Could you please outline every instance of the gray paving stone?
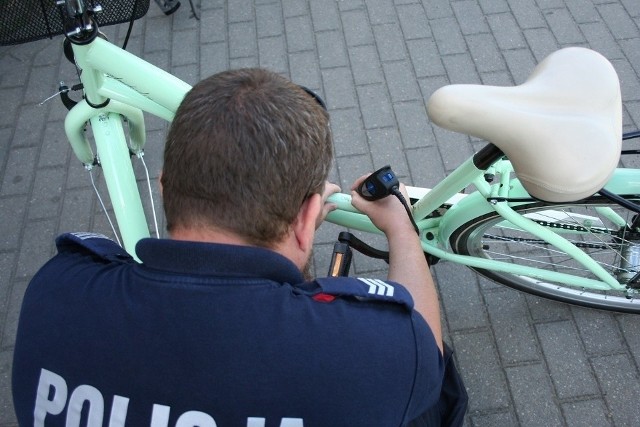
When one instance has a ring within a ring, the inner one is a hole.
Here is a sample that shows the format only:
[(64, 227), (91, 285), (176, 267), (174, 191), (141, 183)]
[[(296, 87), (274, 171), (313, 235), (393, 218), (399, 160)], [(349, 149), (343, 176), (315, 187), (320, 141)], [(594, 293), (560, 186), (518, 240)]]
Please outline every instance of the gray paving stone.
[(42, 236), (55, 236), (57, 227), (57, 219), (49, 219), (45, 220), (31, 221), (26, 224), (22, 238), (24, 242), (29, 242), (28, 246), (23, 244), (19, 253), (18, 266), (16, 277), (21, 278), (28, 278), (53, 255), (53, 249), (54, 245), (52, 240), (44, 240)]
[(367, 136), (370, 147), (372, 148), (371, 153), (374, 169), (378, 169), (386, 165), (391, 165), (399, 180), (404, 180), (409, 174), (408, 166), (406, 162), (406, 158), (401, 154), (401, 142), (399, 134), (396, 127), (390, 127), (388, 128), (380, 128), (367, 130)]
[(284, 14), (285, 18), (299, 16), (304, 15), (308, 13), (308, 6), (306, 0), (283, 0), (282, 2)]
[(92, 188), (77, 188), (75, 189), (66, 191), (60, 215), (59, 229), (62, 231), (79, 231), (91, 229), (92, 213), (96, 210), (94, 192)]
[[(51, 104), (41, 107), (36, 104), (27, 104), (21, 106), (15, 124), (15, 131), (12, 144), (13, 147), (37, 145), (43, 138), (44, 124), (46, 121), (48, 113), (48, 109)], [(54, 92), (53, 90), (50, 94)]]
[(316, 39), (319, 61), (321, 68), (343, 67), (348, 66), (348, 60), (345, 43), (342, 32), (338, 31), (327, 31), (316, 34)]
[(522, 49), (520, 50), (512, 50), (503, 52), (504, 57), (513, 80), (514, 84), (521, 84), (526, 81), (537, 63), (529, 50)]
[(449, 330), (453, 333), (470, 330), (487, 328), (489, 324), (485, 307), (478, 287), (477, 280), (471, 270), (453, 265), (449, 263), (442, 263), (435, 266), (436, 276), (440, 285), (440, 293), (441, 303), (444, 308), (448, 321)]
[[(453, 344), (460, 371), (465, 372), (464, 379), (469, 398), (469, 411), (489, 411), (504, 410), (510, 406), (510, 399), (509, 390), (505, 381), (505, 374), (498, 362), (498, 356), (491, 335), (486, 331), (452, 334)], [(479, 365), (483, 369), (476, 369)]]
[(392, 127), (396, 125), (395, 119), (393, 115), (393, 111), (386, 89), (386, 85), (377, 84), (357, 87), (358, 99), (366, 130), (367, 129), (386, 127)]
[(0, 425), (5, 426), (17, 426), (17, 421), (13, 409), (13, 402), (11, 392), (11, 368), (13, 357), (13, 353), (10, 349), (0, 352)]
[(393, 105), (395, 115), (397, 119), (403, 147), (408, 148), (414, 148), (427, 146), (433, 144), (435, 139), (428, 123), (428, 119), (424, 105), (421, 100), (417, 102), (399, 103)]
[(467, 47), (464, 39), (459, 29), (456, 25), (456, 20), (452, 17), (447, 17), (434, 20), (430, 23), (432, 30), (434, 39), (438, 47), (438, 50), (441, 55), (445, 55), (460, 54), (466, 52)]
[(395, 23), (391, 24), (384, 24), (372, 27), (375, 37), (381, 61), (392, 61), (406, 59), (406, 49), (401, 30), (398, 24)]
[(2, 346), (0, 347), (0, 351), (10, 350), (15, 344), (15, 339), (20, 309), (24, 293), (29, 282), (16, 277), (13, 282), (10, 294), (8, 298), (8, 302), (7, 311), (1, 337)]
[(0, 250), (5, 251), (18, 249), (24, 244), (20, 241), (27, 208), (27, 195), (20, 196), (0, 197), (0, 217), (3, 219), (0, 222)]
[(568, 427), (573, 427), (593, 425), (605, 427), (612, 425), (608, 410), (602, 400), (590, 400), (588, 401), (582, 401), (566, 403), (562, 405), (562, 409), (565, 415)]
[(535, 326), (550, 373), (551, 380), (560, 400), (582, 396), (595, 395), (599, 393), (598, 385), (592, 373), (587, 356), (582, 347), (581, 339), (572, 323), (568, 321), (539, 324)]
[(4, 330), (5, 320), (7, 313), (9, 303), (9, 299), (13, 285), (13, 281), (12, 281), (14, 273), (16, 258), (16, 251), (7, 251), (5, 252), (0, 252), (0, 336), (2, 336), (2, 331)]
[(513, 49), (526, 47), (526, 42), (523, 36), (522, 31), (518, 26), (516, 21), (512, 14), (508, 13), (500, 13), (502, 14), (491, 15), (486, 18), (493, 34), (500, 49), (504, 51)]
[(400, 5), (396, 7), (399, 21), (402, 29), (404, 39), (406, 40), (419, 39), (431, 37), (430, 27), (425, 10), (421, 4), (409, 4), (405, 5)]
[(640, 92), (640, 81), (638, 80), (638, 76), (627, 61), (623, 60), (613, 60), (611, 61), (618, 75), (620, 81), (623, 103), (629, 101), (638, 100)]
[(418, 78), (435, 76), (446, 74), (438, 53), (435, 41), (431, 39), (421, 39), (419, 40), (411, 40), (407, 41), (407, 46), (412, 64), (416, 75)]
[(448, 171), (452, 171), (474, 154), (467, 136), (458, 134), (438, 128), (434, 128), (434, 132), (436, 136), (442, 157), (445, 169)]
[(335, 151), (335, 155), (339, 157), (366, 154), (369, 150), (367, 143), (363, 122), (358, 109), (353, 108), (332, 111), (331, 116), (331, 122)]
[[(225, 18), (224, 9), (219, 8), (217, 9), (211, 9), (203, 10), (200, 17), (201, 21), (200, 30), (200, 37), (201, 43), (223, 42), (227, 40), (227, 28), (225, 22)], [(260, 17), (259, 10), (258, 8), (257, 16), (258, 20)], [(281, 25), (280, 31), (282, 31), (282, 27)]]
[(415, 79), (411, 65), (406, 61), (400, 61), (396, 62), (391, 62), (383, 63), (383, 68), (392, 103), (406, 101), (420, 100), (421, 96), (420, 91)]
[(66, 178), (66, 170), (57, 166), (56, 168), (40, 168), (36, 173), (35, 179), (28, 210), (28, 218), (31, 220), (36, 219), (53, 218), (58, 217), (63, 194), (63, 190)]
[(369, 18), (372, 25), (391, 23), (395, 23), (397, 20), (397, 16), (393, 5), (391, 2), (384, 0), (368, 0), (365, 2)]
[(520, 27), (524, 29), (543, 27), (545, 23), (541, 11), (536, 6), (534, 0), (524, 0), (522, 1), (510, 2), (510, 8)]
[(39, 147), (19, 147), (10, 151), (8, 155), (7, 164), (2, 183), (0, 187), (0, 195), (4, 196), (20, 194), (25, 194), (29, 191), (34, 173)]
[(281, 5), (277, 3), (272, 3), (270, 4), (260, 5), (256, 7), (256, 19), (257, 33), (258, 37), (262, 37), (277, 36), (283, 34), (283, 28), (284, 30), (282, 11)]
[(284, 36), (257, 39), (258, 41), (259, 63), (260, 67), (269, 69), (278, 73), (287, 75), (288, 71), (288, 67), (286, 51), (286, 42)]
[[(299, 52), (301, 53), (289, 54), (290, 78), (295, 82), (310, 88), (315, 89), (322, 87), (319, 65), (316, 56), (314, 52)], [(325, 92), (325, 100), (326, 102), (328, 97)]]
[[(541, 361), (541, 355), (538, 348), (534, 331), (527, 321), (528, 314), (524, 296), (518, 292), (507, 289), (490, 292), (485, 292), (484, 297), (502, 362), (506, 365), (511, 365), (520, 363)], [(517, 318), (521, 321), (513, 321)]]
[(374, 83), (380, 83), (384, 82), (384, 77), (381, 66), (376, 47), (373, 45), (363, 45), (359, 46), (353, 46), (348, 49), (351, 67), (353, 71), (353, 76), (354, 80), (357, 85), (362, 85)]
[[(169, 41), (171, 41), (171, 30), (172, 32), (171, 22), (162, 17), (148, 19), (147, 25), (153, 27), (153, 31), (146, 31), (143, 36), (144, 42), (144, 52), (146, 53), (158, 51), (164, 51), (169, 50), (170, 46)], [(210, 17), (207, 15), (202, 16), (209, 22)]]
[(198, 62), (198, 55), (199, 51), (197, 41), (197, 32), (190, 30), (187, 31), (174, 31), (172, 35), (173, 37), (173, 50), (171, 65), (176, 66), (191, 64)]
[(524, 33), (526, 39), (536, 59), (536, 62), (540, 62), (550, 54), (560, 48), (555, 38), (549, 29), (545, 28), (535, 29), (525, 30)]
[(228, 47), (225, 42), (213, 43), (200, 46), (201, 51), (200, 76), (206, 77), (225, 70), (229, 68)]
[(462, 54), (443, 56), (442, 60), (450, 82), (452, 84), (468, 84), (481, 83), (473, 60), (470, 51)]
[(237, 22), (249, 21), (253, 20), (253, 11), (254, 9), (252, 0), (236, 0), (227, 3), (228, 22), (232, 23)]
[(624, 350), (624, 342), (617, 322), (615, 318), (612, 314), (605, 312), (595, 312), (591, 310), (583, 309), (577, 307), (572, 309), (576, 324), (586, 350), (587, 354), (592, 355), (601, 355), (610, 354), (614, 352), (619, 352)]
[(479, 0), (479, 4), (483, 12), (487, 15), (495, 14), (498, 13), (502, 13), (510, 11), (509, 5), (506, 0)]
[(570, 309), (570, 305), (538, 297), (527, 295), (526, 297), (530, 315), (534, 322), (547, 322), (565, 320), (570, 319), (572, 315)]
[(597, 22), (601, 20), (600, 16), (596, 8), (592, 2), (588, 0), (565, 0), (565, 3), (571, 14), (573, 18), (578, 24), (585, 23), (590, 23)]
[[(257, 53), (257, 47), (255, 29), (255, 25), (251, 22), (242, 22), (240, 23), (229, 24), (229, 54), (230, 58), (239, 58), (255, 56)], [(294, 51), (297, 49), (293, 49), (290, 51)]]
[(407, 150), (407, 156), (412, 183), (414, 185), (427, 188), (433, 188), (445, 173), (439, 151), (435, 146), (427, 147)]
[(316, 32), (331, 30), (337, 30), (341, 29), (341, 24), (339, 10), (336, 2), (332, 0), (317, 0), (310, 3), (311, 12), (313, 25)]
[(369, 25), (368, 18), (365, 12), (361, 9), (351, 10), (341, 13), (343, 27), (346, 41), (348, 46), (353, 46), (369, 44), (374, 42), (372, 29)]
[(512, 413), (510, 412), (499, 412), (501, 413), (496, 413), (484, 415), (479, 415), (471, 416), (472, 422), (473, 427), (488, 427), (505, 426), (509, 426), (518, 425)]
[(322, 71), (322, 75), (325, 89), (325, 100), (329, 109), (346, 108), (355, 107), (357, 104), (353, 82), (350, 70), (345, 67), (341, 68), (327, 69)]
[(604, 21), (608, 26), (616, 39), (625, 39), (638, 37), (640, 35), (638, 27), (627, 13), (623, 6), (617, 3), (600, 4), (597, 8)]
[(614, 59), (621, 58), (623, 54), (619, 44), (616, 42), (608, 28), (601, 22), (597, 22), (593, 23), (580, 24), (580, 30), (584, 35), (591, 49), (595, 50), (607, 57), (609, 60)]
[(624, 406), (640, 392), (640, 383), (637, 372), (633, 369), (630, 369), (631, 360), (625, 355), (621, 354), (617, 355), (607, 356), (593, 359), (592, 364), (597, 377), (602, 388), (604, 397), (615, 425), (640, 425), (640, 413), (634, 410), (630, 411)]
[(466, 0), (452, 3), (452, 7), (454, 11), (462, 32), (465, 35), (484, 33), (488, 32), (489, 28), (487, 24), (486, 19), (477, 1)]
[(506, 69), (504, 61), (497, 47), (495, 40), (491, 34), (467, 35), (467, 44), (473, 60), (479, 73), (483, 73), (500, 71)]
[[(508, 368), (505, 369), (510, 386), (510, 390), (514, 399), (516, 412), (520, 426), (539, 426), (542, 419), (545, 425), (562, 425), (562, 416), (559, 408), (554, 401), (547, 398), (554, 393), (548, 378), (548, 374), (542, 364), (534, 364)], [(530, 386), (533, 384), (537, 385), (534, 387)]]
[(453, 16), (453, 12), (450, 5), (450, 2), (446, 0), (423, 0), (424, 7), (426, 12), (429, 19), (435, 19)]
[(545, 12), (545, 17), (549, 25), (559, 44), (562, 45), (576, 44), (583, 43), (585, 40), (573, 18), (570, 14), (568, 10), (563, 8), (564, 9), (556, 9)]

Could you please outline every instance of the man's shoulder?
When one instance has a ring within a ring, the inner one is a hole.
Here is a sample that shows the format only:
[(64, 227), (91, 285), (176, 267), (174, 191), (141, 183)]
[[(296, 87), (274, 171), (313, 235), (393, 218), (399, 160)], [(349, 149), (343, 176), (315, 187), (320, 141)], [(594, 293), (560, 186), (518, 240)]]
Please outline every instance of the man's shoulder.
[(402, 306), (409, 310), (413, 309), (413, 300), (409, 292), (401, 285), (397, 283), (374, 278), (355, 277), (325, 277), (321, 278), (316, 278), (312, 283), (306, 286), (315, 300), (329, 302), (336, 298), (343, 298), (348, 297), (363, 302), (379, 302)]
[(59, 254), (87, 254), (92, 256), (98, 260), (109, 262), (125, 263), (134, 262), (134, 260), (129, 253), (116, 242), (109, 238), (101, 234), (88, 232), (73, 232), (60, 235), (56, 240), (56, 246)]

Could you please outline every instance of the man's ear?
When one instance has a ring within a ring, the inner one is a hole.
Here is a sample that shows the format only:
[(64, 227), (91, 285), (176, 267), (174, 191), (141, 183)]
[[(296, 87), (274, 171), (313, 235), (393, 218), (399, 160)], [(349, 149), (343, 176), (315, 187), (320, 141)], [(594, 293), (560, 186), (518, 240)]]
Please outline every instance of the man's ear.
[(322, 210), (323, 201), (321, 194), (313, 194), (306, 199), (302, 204), (299, 211), (295, 222), (293, 225), (293, 229), (299, 248), (304, 251), (310, 251), (313, 243), (316, 227), (316, 221)]

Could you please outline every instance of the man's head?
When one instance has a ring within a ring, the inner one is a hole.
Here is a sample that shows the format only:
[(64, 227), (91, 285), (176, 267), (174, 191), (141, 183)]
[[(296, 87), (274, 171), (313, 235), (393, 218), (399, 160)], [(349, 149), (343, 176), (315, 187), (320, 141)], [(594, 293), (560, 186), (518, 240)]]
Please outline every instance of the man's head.
[(250, 244), (269, 247), (283, 239), (308, 197), (322, 192), (332, 159), (332, 146), (328, 114), (311, 96), (298, 86), (276, 74), (262, 69), (243, 69), (219, 73), (204, 80), (192, 88), (179, 107), (170, 129), (165, 149), (162, 181), (163, 195), (168, 231), (173, 234), (176, 230), (214, 229), (233, 233)]

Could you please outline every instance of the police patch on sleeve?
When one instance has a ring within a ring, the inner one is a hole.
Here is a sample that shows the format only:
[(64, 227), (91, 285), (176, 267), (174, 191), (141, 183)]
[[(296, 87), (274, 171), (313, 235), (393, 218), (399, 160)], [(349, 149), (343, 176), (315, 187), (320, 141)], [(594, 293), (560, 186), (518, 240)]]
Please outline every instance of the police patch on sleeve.
[(389, 282), (378, 279), (362, 278), (336, 277), (327, 277), (325, 278), (318, 278), (314, 281), (321, 287), (321, 293), (338, 296), (353, 296), (365, 300), (374, 300), (391, 302), (406, 305), (410, 310), (414, 306), (412, 297), (408, 291), (401, 285), (393, 282)]

